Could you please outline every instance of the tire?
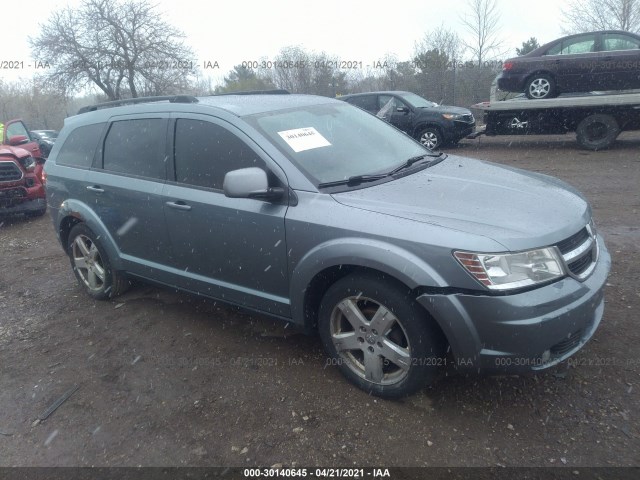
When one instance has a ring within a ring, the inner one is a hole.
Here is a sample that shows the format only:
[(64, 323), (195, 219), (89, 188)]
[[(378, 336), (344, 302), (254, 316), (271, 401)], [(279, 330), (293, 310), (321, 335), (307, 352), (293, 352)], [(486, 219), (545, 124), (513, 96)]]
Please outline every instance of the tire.
[(524, 92), (529, 99), (543, 99), (554, 98), (558, 94), (555, 81), (549, 74), (537, 74), (530, 77), (527, 81)]
[(431, 150), (435, 150), (443, 145), (443, 136), (440, 130), (436, 127), (428, 127), (422, 130), (421, 130), (416, 139), (423, 145)]
[(320, 336), (332, 363), (336, 365), (348, 380), (367, 393), (386, 398), (399, 398), (410, 394), (434, 381), (440, 370), (439, 366), (444, 364), (445, 339), (436, 324), (412, 297), (410, 290), (383, 276), (356, 273), (340, 279), (326, 291), (320, 307), (318, 324)]
[(81, 287), (92, 297), (99, 300), (105, 300), (118, 296), (128, 288), (129, 284), (126, 276), (112, 269), (107, 255), (94, 232), (81, 222), (71, 229), (67, 249), (73, 271)]
[(576, 137), (579, 144), (583, 148), (596, 151), (609, 148), (615, 141), (620, 132), (619, 126), (616, 120), (613, 116), (605, 114), (593, 114), (583, 119), (578, 125), (576, 131)]

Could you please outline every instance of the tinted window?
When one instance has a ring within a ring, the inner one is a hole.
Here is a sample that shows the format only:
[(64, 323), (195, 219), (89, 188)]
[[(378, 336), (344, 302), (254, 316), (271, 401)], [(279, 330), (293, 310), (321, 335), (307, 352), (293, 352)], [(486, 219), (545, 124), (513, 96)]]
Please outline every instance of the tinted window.
[(177, 182), (197, 186), (217, 189), (221, 190), (225, 174), (232, 170), (251, 167), (259, 167), (266, 170), (266, 166), (253, 150), (235, 135), (223, 127), (206, 121), (185, 119), (180, 119), (176, 122), (175, 145), (175, 165)]
[(138, 119), (134, 120), (117, 121), (113, 123), (106, 138), (104, 148), (104, 170), (161, 179), (165, 178), (165, 158), (166, 122), (162, 119)]
[(635, 39), (631, 37), (619, 34), (602, 34), (603, 49), (604, 51), (629, 50), (640, 49), (640, 40)]
[(85, 167), (87, 168), (91, 166), (99, 139), (104, 127), (103, 123), (99, 124), (89, 125), (77, 128), (68, 136), (61, 148), (56, 159), (56, 163), (70, 166)]
[(370, 112), (375, 113), (379, 110), (377, 103), (377, 96), (373, 95), (368, 96), (360, 96), (347, 99), (350, 104), (357, 106)]

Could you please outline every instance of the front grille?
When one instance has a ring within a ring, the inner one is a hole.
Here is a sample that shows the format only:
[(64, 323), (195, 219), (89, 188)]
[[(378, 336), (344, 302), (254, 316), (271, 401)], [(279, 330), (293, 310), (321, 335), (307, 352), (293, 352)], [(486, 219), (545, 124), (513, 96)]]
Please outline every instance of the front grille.
[(583, 330), (581, 329), (569, 335), (566, 339), (559, 342), (551, 347), (550, 351), (553, 356), (558, 357), (563, 355), (575, 348), (579, 344), (582, 337)]
[(22, 172), (18, 166), (13, 162), (2, 161), (0, 164), (0, 182), (10, 182), (20, 180), (23, 176)]
[(578, 232), (570, 237), (560, 242), (556, 245), (563, 257), (566, 266), (571, 275), (581, 281), (587, 278), (593, 270), (597, 261), (598, 253), (597, 242), (593, 228), (590, 223)]
[(585, 271), (589, 268), (593, 261), (593, 256), (592, 251), (589, 251), (588, 254), (573, 262), (568, 265), (569, 270), (576, 275), (579, 275)]
[(586, 227), (577, 233), (565, 240), (557, 244), (557, 246), (562, 254), (565, 254), (573, 250), (582, 243), (589, 238), (589, 234)]

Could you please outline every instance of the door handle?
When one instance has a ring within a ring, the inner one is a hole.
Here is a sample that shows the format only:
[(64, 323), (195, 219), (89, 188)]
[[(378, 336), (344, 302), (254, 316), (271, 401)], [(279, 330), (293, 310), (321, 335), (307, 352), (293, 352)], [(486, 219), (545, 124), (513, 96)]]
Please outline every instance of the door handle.
[(184, 211), (190, 211), (192, 207), (188, 205), (182, 201), (178, 201), (172, 202), (173, 201), (169, 201), (165, 203), (168, 207)]
[(97, 193), (104, 193), (105, 190), (101, 188), (101, 187), (97, 185), (92, 185), (94, 186), (87, 186), (86, 189)]

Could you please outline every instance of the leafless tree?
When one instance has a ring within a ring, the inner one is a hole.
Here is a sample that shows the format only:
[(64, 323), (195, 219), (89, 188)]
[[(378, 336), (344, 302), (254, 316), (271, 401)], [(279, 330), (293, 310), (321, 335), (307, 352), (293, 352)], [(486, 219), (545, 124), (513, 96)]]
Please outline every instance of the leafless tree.
[(503, 43), (499, 36), (499, 28), (500, 16), (496, 4), (496, 0), (468, 0), (465, 10), (465, 14), (461, 16), (461, 22), (469, 34), (468, 39), (464, 40), (463, 44), (472, 54), (479, 67), (483, 66), (485, 61), (494, 59), (500, 55)]
[(193, 52), (184, 44), (184, 34), (165, 22), (156, 6), (145, 0), (85, 0), (78, 9), (67, 7), (54, 13), (46, 24), (41, 26), (41, 32), (38, 37), (30, 39), (33, 57), (39, 62), (48, 62), (51, 66), (45, 77), (47, 84), (72, 91), (94, 85), (110, 99), (119, 99), (127, 96), (136, 97), (141, 93), (172, 93), (185, 87), (195, 70)]
[(563, 12), (565, 26), (563, 30), (567, 33), (579, 33), (597, 30), (607, 30), (612, 29), (640, 33), (640, 0), (572, 0)]

